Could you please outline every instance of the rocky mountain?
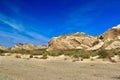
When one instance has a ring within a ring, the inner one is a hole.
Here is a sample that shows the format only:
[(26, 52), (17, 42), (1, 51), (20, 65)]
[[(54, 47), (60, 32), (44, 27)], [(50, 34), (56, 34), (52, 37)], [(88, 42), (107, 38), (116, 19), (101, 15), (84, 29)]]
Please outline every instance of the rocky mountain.
[(0, 46), (0, 50), (5, 50), (9, 48), (6, 47)]
[(48, 49), (47, 49), (48, 51), (52, 50), (61, 49), (81, 49), (90, 50), (94, 50), (102, 48), (109, 50), (113, 49), (120, 48), (120, 25), (116, 25), (118, 26), (113, 27), (102, 34), (98, 36), (91, 36), (84, 33), (79, 33), (79, 32), (72, 34), (67, 35), (63, 35), (56, 37), (52, 38), (48, 43)]
[(84, 33), (80, 33), (76, 32), (78, 33), (68, 35), (64, 35), (57, 37), (52, 38), (49, 42), (48, 45), (48, 50), (47, 48), (48, 51), (52, 50), (61, 49), (85, 49), (90, 50), (102, 47), (102, 45), (100, 46), (96, 46), (99, 44), (103, 44), (102, 40), (101, 40), (97, 37), (88, 35)]
[(105, 41), (104, 48), (108, 50), (120, 48), (120, 25), (119, 25), (112, 27), (112, 28), (105, 32), (101, 35), (103, 38), (104, 43)]
[(118, 26), (113, 27), (101, 35), (101, 36), (105, 38), (103, 40), (106, 42), (110, 42), (108, 41), (120, 39), (120, 25), (116, 25)]
[(24, 44), (20, 43), (11, 48), (11, 50), (20, 50), (24, 49), (25, 50), (29, 50), (42, 49), (46, 49), (48, 47), (45, 45), (36, 46), (32, 44)]

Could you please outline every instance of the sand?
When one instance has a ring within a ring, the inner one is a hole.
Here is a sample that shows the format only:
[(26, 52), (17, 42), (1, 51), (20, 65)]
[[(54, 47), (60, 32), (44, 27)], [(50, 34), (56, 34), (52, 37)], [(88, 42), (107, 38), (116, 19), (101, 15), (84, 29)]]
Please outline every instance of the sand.
[(91, 61), (91, 62), (86, 60), (82, 62), (81, 61), (75, 62), (70, 61), (72, 60), (64, 60), (64, 58), (65, 57), (61, 56), (57, 58), (58, 57), (50, 57), (50, 58), (46, 60), (40, 59), (30, 59), (20, 58), (16, 58), (12, 56), (0, 56), (0, 80), (120, 80), (120, 63), (114, 63), (98, 61)]

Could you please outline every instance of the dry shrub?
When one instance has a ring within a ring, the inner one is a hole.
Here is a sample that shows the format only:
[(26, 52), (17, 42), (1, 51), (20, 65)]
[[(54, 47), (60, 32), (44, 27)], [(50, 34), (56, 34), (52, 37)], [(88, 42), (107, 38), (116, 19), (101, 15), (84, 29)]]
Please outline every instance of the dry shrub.
[(21, 58), (21, 56), (19, 55), (14, 56), (17, 58)]
[(94, 61), (94, 59), (92, 58), (89, 60)]
[(71, 61), (74, 62), (79, 61), (79, 58), (75, 58)]
[(67, 60), (67, 58), (64, 58), (64, 60)]
[(76, 62), (76, 60), (72, 60), (72, 62)]
[(9, 53), (8, 52), (7, 56), (11, 56), (13, 54)]
[(43, 57), (40, 57), (40, 59), (47, 59), (49, 57), (45, 56), (41, 56)]
[(117, 77), (112, 77), (115, 79), (120, 80), (120, 76), (115, 76)]
[(82, 61), (85, 59), (81, 58), (81, 62)]
[(115, 63), (117, 63), (117, 61), (116, 61), (110, 57), (109, 58), (110, 62)]
[(0, 56), (5, 56), (5, 53), (1, 53)]
[(39, 59), (40, 58), (36, 56), (36, 57), (33, 58)]
[(30, 55), (29, 58), (33, 58), (33, 55)]

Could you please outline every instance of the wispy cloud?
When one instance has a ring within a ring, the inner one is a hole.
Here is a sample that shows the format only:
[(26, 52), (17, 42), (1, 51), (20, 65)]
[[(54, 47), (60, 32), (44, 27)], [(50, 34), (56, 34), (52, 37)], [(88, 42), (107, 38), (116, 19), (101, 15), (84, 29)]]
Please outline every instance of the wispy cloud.
[(0, 14), (0, 21), (4, 23), (5, 24), (6, 24), (10, 27), (17, 30), (18, 31), (23, 31), (23, 28), (20, 23), (19, 23), (15, 20), (9, 17), (2, 14)]
[[(0, 22), (1, 22), (7, 25), (13, 29), (16, 30), (12, 33), (4, 31), (0, 31), (0, 36), (5, 38), (9, 40), (10, 39), (12, 39), (11, 42), (12, 43), (14, 44), (17, 43), (32, 43), (37, 45), (44, 44), (48, 42), (49, 38), (48, 38), (44, 36), (39, 33), (35, 32), (32, 30), (26, 31), (28, 30), (24, 27), (28, 27), (29, 26), (24, 26), (24, 23), (23, 25), (21, 21), (20, 23), (20, 21), (9, 17), (2, 14), (0, 14)], [(25, 36), (28, 35), (32, 37), (33, 38), (29, 38), (28, 36)], [(10, 43), (5, 43), (3, 44), (8, 44), (9, 46)], [(0, 39), (0, 43), (2, 40), (3, 39)], [(25, 35), (22, 34), (27, 34)], [(11, 41), (7, 41), (9, 42)]]
[(50, 39), (46, 37), (35, 32), (26, 32), (27, 35), (28, 33), (28, 35), (33, 37), (34, 39), (41, 40), (42, 38), (42, 41), (46, 42)]

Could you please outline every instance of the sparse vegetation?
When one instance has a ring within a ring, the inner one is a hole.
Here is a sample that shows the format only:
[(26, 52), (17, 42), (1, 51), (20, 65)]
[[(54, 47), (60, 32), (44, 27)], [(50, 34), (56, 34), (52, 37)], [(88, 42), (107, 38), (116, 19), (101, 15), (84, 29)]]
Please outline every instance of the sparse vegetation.
[(6, 51), (4, 50), (0, 50), (0, 55), (3, 56), (5, 55)]
[(117, 62), (110, 57), (114, 57), (117, 53), (114, 53), (116, 52), (109, 50), (111, 51), (104, 50), (100, 50), (98, 53), (99, 57), (103, 59), (103, 60), (106, 59), (107, 59), (111, 62), (115, 63)]
[(82, 53), (81, 52), (80, 57), (84, 59), (87, 58), (87, 59), (90, 58), (90, 54), (88, 53)]
[(2, 53), (6, 53), (8, 51), (2, 50), (0, 48), (0, 55)]
[(108, 51), (103, 49), (99, 50), (88, 51), (84, 50), (77, 49), (63, 50), (59, 50), (49, 51), (49, 52), (44, 49), (32, 50), (12, 50), (8, 49), (10, 50), (0, 50), (0, 55), (3, 56), (6, 54), (4, 53), (9, 53), (13, 54), (11, 53), (15, 54), (13, 53), (18, 54), (16, 53), (21, 54), (29, 54), (30, 55), (29, 58), (33, 58), (34, 55), (43, 55), (43, 57), (47, 57), (48, 55), (53, 56), (65, 55), (68, 56), (73, 57), (75, 59), (79, 60), (80, 57), (83, 61), (83, 59), (87, 59), (91, 57), (98, 56), (100, 57), (98, 58), (102, 58), (105, 59), (105, 58), (109, 59), (115, 55), (119, 55), (120, 57), (120, 50), (110, 50)]
[(42, 55), (46, 52), (48, 52), (44, 49), (39, 49), (41, 50), (7, 50), (3, 52), (6, 53), (16, 53), (25, 54), (38, 55)]
[(98, 53), (99, 57), (104, 59), (110, 57), (109, 53), (105, 50), (100, 50)]

